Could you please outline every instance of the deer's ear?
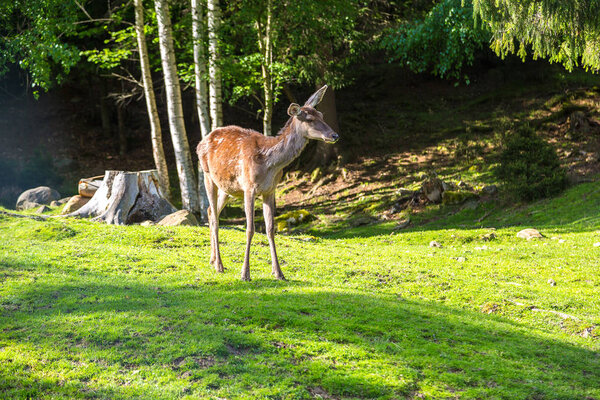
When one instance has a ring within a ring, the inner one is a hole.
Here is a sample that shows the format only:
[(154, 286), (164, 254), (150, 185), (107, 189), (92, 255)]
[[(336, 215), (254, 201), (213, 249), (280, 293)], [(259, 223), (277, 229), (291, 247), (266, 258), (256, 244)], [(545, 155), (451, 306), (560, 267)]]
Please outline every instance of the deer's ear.
[(288, 115), (292, 117), (297, 116), (299, 115), (301, 111), (301, 107), (297, 104), (296, 103), (292, 103), (288, 108)]
[(329, 86), (325, 85), (323, 87), (318, 90), (306, 101), (305, 106), (315, 107), (321, 102), (328, 87)]

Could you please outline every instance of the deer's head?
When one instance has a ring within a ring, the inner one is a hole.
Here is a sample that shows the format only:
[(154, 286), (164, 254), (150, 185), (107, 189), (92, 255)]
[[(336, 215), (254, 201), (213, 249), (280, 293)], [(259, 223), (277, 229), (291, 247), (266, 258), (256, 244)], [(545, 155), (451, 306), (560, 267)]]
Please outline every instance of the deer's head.
[(299, 124), (299, 129), (306, 138), (311, 139), (321, 140), (327, 143), (334, 143), (339, 139), (339, 135), (323, 120), (323, 114), (314, 108), (322, 101), (328, 85), (325, 85), (310, 97), (303, 106), (293, 103), (288, 107), (288, 115), (297, 120)]

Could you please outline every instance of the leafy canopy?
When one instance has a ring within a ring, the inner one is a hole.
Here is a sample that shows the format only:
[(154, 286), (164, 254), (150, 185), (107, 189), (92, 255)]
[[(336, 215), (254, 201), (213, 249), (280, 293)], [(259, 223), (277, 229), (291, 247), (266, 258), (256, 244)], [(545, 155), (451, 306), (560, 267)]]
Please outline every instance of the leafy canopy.
[[(570, 71), (578, 65), (597, 73), (600, 68), (600, 1), (596, 0), (491, 0), (473, 0), (475, 18), (481, 19), (493, 32), (491, 48), (502, 57), (515, 52), (522, 58), (526, 57), (528, 48), (532, 50), (534, 58), (547, 58), (551, 62), (561, 63)], [(519, 42), (518, 49), (515, 42)]]
[(461, 76), (462, 70), (473, 63), (477, 51), (482, 49), (484, 44), (489, 41), (490, 34), (481, 27), (476, 25), (473, 19), (472, 1), (458, 0), (443, 0), (433, 7), (429, 13), (422, 19), (403, 23), (396, 27), (388, 30), (382, 37), (381, 44), (388, 54), (390, 62), (397, 62), (407, 67), (415, 73), (429, 72), (442, 78), (463, 79), (468, 83), (470, 79), (465, 75)]
[(79, 60), (79, 50), (67, 40), (77, 33), (78, 26), (74, 22), (78, 21), (80, 11), (74, 2), (58, 0), (15, 0), (10, 2), (4, 1), (0, 3), (0, 77), (7, 72), (11, 64), (16, 64), (30, 75), (30, 85), (36, 94), (37, 87), (46, 90), (56, 81), (60, 82), (68, 74), (70, 70)]

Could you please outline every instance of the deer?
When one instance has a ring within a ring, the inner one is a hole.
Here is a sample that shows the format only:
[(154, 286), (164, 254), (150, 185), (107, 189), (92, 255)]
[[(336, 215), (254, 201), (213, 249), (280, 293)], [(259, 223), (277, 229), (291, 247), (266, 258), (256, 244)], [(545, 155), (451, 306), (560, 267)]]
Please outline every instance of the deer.
[(243, 198), (246, 221), (246, 242), (245, 255), (241, 275), (241, 280), (250, 281), (250, 270), (249, 263), (251, 242), (255, 231), (254, 221), (255, 201), (258, 196), (262, 196), (264, 221), (271, 254), (272, 274), (276, 279), (286, 280), (279, 264), (274, 240), (275, 230), (274, 220), (276, 207), (275, 190), (282, 177), (283, 169), (297, 158), (310, 140), (320, 140), (330, 144), (339, 140), (339, 136), (323, 119), (323, 114), (315, 109), (322, 99), (327, 89), (326, 84), (309, 97), (304, 106), (294, 103), (289, 105), (287, 112), (290, 118), (276, 136), (265, 136), (256, 131), (233, 125), (216, 128), (200, 142), (196, 149), (200, 165), (204, 173), (204, 182), (209, 204), (207, 212), (209, 225), (211, 250), (210, 263), (218, 272), (224, 272), (219, 246), (219, 215), (231, 197)]

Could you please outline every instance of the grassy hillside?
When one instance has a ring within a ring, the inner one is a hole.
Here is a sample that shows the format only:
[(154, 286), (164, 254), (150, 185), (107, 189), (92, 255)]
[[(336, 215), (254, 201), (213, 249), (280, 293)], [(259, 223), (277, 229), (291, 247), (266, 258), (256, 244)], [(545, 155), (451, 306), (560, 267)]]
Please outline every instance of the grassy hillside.
[[(240, 229), (226, 226), (221, 235), (225, 274), (216, 274), (208, 264), (209, 244), (207, 228), (124, 227), (103, 225), (87, 221), (54, 219), (43, 222), (0, 216), (0, 398), (220, 399), (344, 399), (363, 398), (404, 399), (600, 399), (600, 190), (596, 182), (575, 186), (559, 197), (530, 205), (504, 208), (493, 202), (466, 209), (427, 209), (407, 230), (397, 230), (395, 221), (345, 230), (313, 229), (312, 236), (301, 234), (276, 237), (283, 270), (290, 281), (280, 282), (271, 279), (267, 237), (256, 233), (251, 258), (252, 283), (239, 282), (245, 235)], [(547, 238), (527, 242), (514, 236), (522, 227), (537, 227)], [(481, 236), (493, 232), (497, 238), (485, 242)], [(429, 247), (433, 239), (444, 247)]]

